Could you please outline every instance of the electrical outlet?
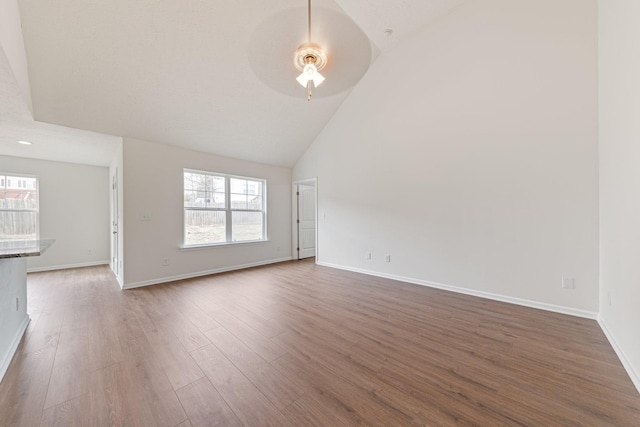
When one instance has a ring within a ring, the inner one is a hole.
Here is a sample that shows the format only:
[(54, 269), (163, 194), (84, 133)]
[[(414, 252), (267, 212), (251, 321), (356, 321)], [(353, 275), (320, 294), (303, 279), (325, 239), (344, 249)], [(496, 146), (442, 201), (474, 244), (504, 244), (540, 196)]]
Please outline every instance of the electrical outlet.
[(391, 261), (391, 257), (388, 253), (386, 256), (385, 254), (385, 262), (390, 263)]
[(372, 254), (371, 252), (367, 252), (365, 255), (365, 259), (370, 260), (372, 259)]
[(16, 297), (16, 311), (19, 311), (19, 307), (20, 307), (19, 303), (19, 299), (20, 298)]
[(575, 283), (574, 278), (570, 277), (562, 277), (562, 288), (565, 289), (575, 289)]
[(152, 219), (152, 215), (149, 213), (144, 213), (140, 215), (141, 222), (142, 221), (151, 221)]
[(88, 249), (87, 252), (88, 255), (92, 255), (92, 249)]
[(164, 266), (168, 266), (170, 265), (170, 261), (169, 258), (164, 258), (162, 261), (162, 265)]

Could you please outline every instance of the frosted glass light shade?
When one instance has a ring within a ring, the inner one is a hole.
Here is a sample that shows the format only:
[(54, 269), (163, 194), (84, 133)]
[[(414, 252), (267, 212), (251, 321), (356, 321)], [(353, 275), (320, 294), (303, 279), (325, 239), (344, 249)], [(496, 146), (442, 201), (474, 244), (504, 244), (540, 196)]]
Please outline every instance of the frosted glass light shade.
[(309, 63), (305, 65), (303, 71), (296, 79), (303, 87), (307, 87), (308, 81), (313, 81), (315, 87), (318, 87), (325, 79), (318, 71), (314, 64)]

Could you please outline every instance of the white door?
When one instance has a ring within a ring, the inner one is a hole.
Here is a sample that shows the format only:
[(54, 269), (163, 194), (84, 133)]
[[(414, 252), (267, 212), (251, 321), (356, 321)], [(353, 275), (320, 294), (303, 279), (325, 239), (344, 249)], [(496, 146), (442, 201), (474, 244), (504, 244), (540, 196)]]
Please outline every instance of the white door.
[(112, 179), (112, 269), (117, 277), (119, 273), (119, 259), (118, 250), (119, 246), (118, 237), (118, 193), (117, 170)]
[(298, 259), (308, 258), (316, 255), (316, 191), (313, 185), (300, 184), (297, 191), (298, 209)]

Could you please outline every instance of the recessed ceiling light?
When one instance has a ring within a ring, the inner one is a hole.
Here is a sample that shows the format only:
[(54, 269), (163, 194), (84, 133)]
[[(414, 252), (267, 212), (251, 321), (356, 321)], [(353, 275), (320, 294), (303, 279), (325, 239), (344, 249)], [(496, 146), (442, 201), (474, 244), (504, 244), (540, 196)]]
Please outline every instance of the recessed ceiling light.
[(19, 140), (21, 141), (17, 141), (17, 143), (24, 145), (32, 145), (32, 143), (28, 141)]

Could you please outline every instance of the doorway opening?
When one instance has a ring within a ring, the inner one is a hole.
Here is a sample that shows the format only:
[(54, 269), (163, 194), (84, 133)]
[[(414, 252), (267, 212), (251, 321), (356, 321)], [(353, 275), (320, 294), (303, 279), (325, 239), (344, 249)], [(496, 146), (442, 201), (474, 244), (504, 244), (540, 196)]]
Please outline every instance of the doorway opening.
[(294, 258), (299, 260), (313, 257), (317, 257), (317, 178), (302, 180), (293, 183), (294, 212), (293, 219), (293, 240)]

